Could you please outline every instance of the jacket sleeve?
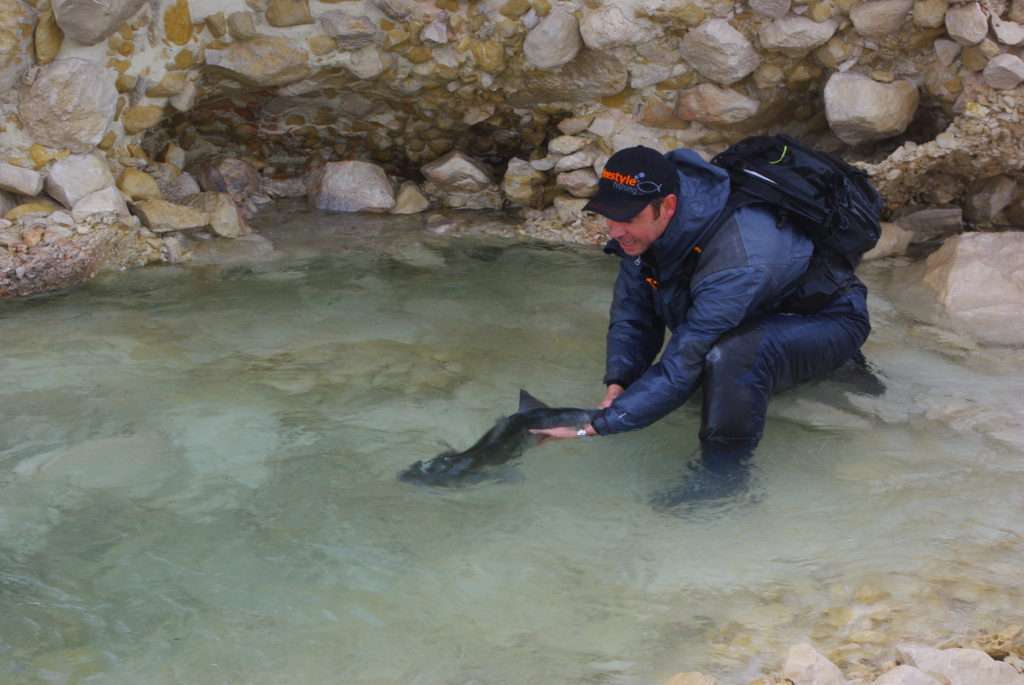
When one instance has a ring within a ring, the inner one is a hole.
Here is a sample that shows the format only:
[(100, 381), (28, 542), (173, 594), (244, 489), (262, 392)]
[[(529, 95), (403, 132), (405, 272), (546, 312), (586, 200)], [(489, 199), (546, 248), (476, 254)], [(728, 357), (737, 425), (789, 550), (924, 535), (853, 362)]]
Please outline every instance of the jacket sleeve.
[(665, 325), (657, 313), (649, 286), (641, 280), (637, 272), (631, 272), (623, 261), (615, 283), (607, 341), (605, 384), (615, 383), (627, 387), (643, 374), (651, 365), (663, 345)]
[(771, 279), (763, 268), (744, 266), (723, 270), (710, 274), (694, 285), (693, 299), (685, 321), (677, 327), (660, 360), (652, 366), (607, 409), (595, 418), (592, 425), (599, 434), (605, 435), (643, 428), (658, 420), (683, 404), (698, 386), (703, 370), (705, 356), (720, 337), (737, 326), (772, 296)]

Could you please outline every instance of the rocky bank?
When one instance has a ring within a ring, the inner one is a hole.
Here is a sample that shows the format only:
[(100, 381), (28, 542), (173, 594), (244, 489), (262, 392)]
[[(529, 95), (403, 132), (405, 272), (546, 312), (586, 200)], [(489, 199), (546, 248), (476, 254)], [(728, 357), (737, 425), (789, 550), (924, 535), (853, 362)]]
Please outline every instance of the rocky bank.
[[(891, 255), (972, 231), (1024, 224), (1024, 194), (1018, 186), (1024, 158), (1020, 117), (1024, 76), (1024, 0), (623, 0), (109, 0), (0, 0), (0, 215), (0, 296), (18, 296), (76, 284), (100, 269), (187, 258), (189, 241), (201, 233), (231, 239), (249, 232), (247, 220), (274, 198), (303, 197), (321, 211), (417, 213), (439, 208), (516, 210), (534, 235), (597, 243), (600, 227), (579, 213), (606, 159), (616, 148), (641, 143), (664, 150), (687, 145), (708, 156), (751, 132), (786, 132), (864, 165), (884, 195), (892, 223), (877, 255)], [(968, 326), (988, 317), (1019, 314), (1024, 307), (1019, 240), (1005, 234), (984, 237), (985, 249), (969, 249), (977, 236), (952, 237), (926, 279), (955, 318)], [(981, 271), (999, 275), (999, 286), (965, 299), (959, 281)], [(993, 335), (995, 342), (1021, 342), (1020, 334)]]

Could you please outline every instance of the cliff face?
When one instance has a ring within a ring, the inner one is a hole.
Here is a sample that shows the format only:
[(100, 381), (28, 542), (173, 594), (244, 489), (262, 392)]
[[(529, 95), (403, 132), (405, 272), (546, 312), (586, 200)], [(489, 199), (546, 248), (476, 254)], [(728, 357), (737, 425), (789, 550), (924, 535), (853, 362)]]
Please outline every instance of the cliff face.
[[(180, 209), (201, 190), (223, 193), (242, 209), (228, 233), (243, 234), (245, 216), (272, 197), (308, 195), (313, 205), (330, 210), (419, 211), (426, 207), (529, 207), (533, 223), (574, 221), (607, 156), (621, 146), (640, 143), (663, 149), (689, 145), (708, 155), (751, 132), (784, 131), (866, 163), (893, 211), (920, 205), (961, 205), (976, 224), (1006, 221), (1021, 205), (1014, 178), (1024, 162), (1019, 119), (1024, 63), (1024, 0), (948, 4), (947, 0), (744, 0), (499, 0), (152, 0), (37, 0), (0, 0), (0, 81), (9, 86), (0, 93), (0, 186), (4, 211), (44, 192), (73, 212), (75, 206), (49, 190), (55, 166), (86, 154), (109, 165), (111, 184), (86, 184), (92, 192), (116, 188), (78, 212), (81, 218), (105, 211), (140, 229), (158, 255), (160, 233), (213, 225)], [(982, 182), (1011, 188), (981, 212), (972, 210)], [(137, 203), (169, 200), (175, 219), (154, 223)], [(351, 163), (371, 162), (363, 177)], [(352, 187), (375, 199), (347, 197)], [(208, 197), (197, 210), (210, 216)]]

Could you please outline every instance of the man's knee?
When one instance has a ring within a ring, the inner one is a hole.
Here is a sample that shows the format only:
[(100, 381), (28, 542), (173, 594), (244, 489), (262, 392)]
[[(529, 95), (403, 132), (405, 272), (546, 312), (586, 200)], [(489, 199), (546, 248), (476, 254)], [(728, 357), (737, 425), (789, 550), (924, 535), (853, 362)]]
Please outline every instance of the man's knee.
[(704, 362), (704, 372), (705, 384), (710, 379), (723, 379), (727, 377), (735, 378), (749, 373), (755, 367), (758, 357), (761, 336), (754, 331), (750, 331), (744, 335), (726, 335), (713, 345), (705, 355)]

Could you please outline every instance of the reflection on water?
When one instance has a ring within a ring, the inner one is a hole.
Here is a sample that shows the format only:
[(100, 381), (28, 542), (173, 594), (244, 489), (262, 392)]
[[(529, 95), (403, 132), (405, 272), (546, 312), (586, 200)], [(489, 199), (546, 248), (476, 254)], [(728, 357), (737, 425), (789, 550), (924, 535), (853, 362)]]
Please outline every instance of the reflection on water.
[(1018, 570), (1024, 558), (1020, 453), (975, 431), (956, 431), (933, 419), (939, 408), (965, 401), (998, 405), (1022, 394), (999, 355), (972, 362), (924, 343), (881, 297), (874, 297), (877, 330), (867, 352), (887, 377), (889, 390), (881, 399), (859, 396), (828, 382), (779, 398), (756, 462), (754, 493), (727, 508), (677, 519), (651, 510), (646, 497), (682, 472), (696, 444), (697, 410), (688, 408), (640, 434), (545, 447), (526, 453), (514, 481), (439, 492), (397, 482), (399, 469), (450, 445), (465, 448), (500, 414), (514, 411), (520, 386), (558, 404), (588, 405), (599, 399), (606, 311), (615, 265), (598, 252), (429, 236), (414, 228), (362, 228), (306, 217), (276, 229), (277, 255), (248, 263), (148, 269), (105, 277), (80, 291), (1, 307), (4, 427), (0, 437), (0, 682), (179, 683), (650, 683), (678, 670), (707, 670), (732, 683), (776, 664), (788, 645), (810, 638), (826, 651), (873, 630), (928, 639), (1011, 616), (1022, 601)]

